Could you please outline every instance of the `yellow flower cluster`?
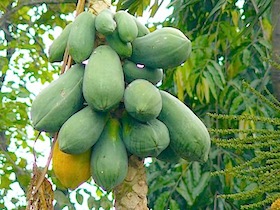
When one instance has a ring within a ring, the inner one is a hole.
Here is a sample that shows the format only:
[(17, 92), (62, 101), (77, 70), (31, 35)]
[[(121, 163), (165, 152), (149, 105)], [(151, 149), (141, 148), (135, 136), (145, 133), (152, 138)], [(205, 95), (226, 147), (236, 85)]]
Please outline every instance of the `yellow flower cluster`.
[(280, 210), (280, 198), (277, 199), (273, 202), (271, 206), (271, 210)]

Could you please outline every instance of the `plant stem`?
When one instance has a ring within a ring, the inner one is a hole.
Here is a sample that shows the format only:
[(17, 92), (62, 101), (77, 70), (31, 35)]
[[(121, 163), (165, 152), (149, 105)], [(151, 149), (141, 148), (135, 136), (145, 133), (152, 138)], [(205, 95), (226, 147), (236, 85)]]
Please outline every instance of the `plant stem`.
[(118, 186), (114, 189), (115, 202), (115, 206), (116, 210), (148, 210), (147, 205), (147, 197), (146, 197), (148, 190), (148, 188), (146, 180), (146, 173), (144, 163), (144, 161), (135, 156), (131, 155), (129, 159), (129, 164), (128, 173), (123, 183)]

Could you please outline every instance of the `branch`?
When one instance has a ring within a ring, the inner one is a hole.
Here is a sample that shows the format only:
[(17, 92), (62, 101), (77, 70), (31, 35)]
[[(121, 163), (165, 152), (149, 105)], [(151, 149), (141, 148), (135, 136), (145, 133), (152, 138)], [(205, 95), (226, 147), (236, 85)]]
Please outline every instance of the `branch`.
[(7, 21), (5, 20), (9, 20), (11, 15), (14, 13), (15, 13), (23, 7), (26, 6), (34, 6), (42, 4), (56, 4), (73, 3), (77, 3), (77, 0), (26, 0), (24, 1), (23, 1), (15, 7), (7, 11), (0, 19), (0, 26), (1, 26)]
[(1, 150), (6, 151), (7, 151), (7, 147), (8, 149), (7, 145), (7, 141), (5, 133), (5, 131), (0, 131), (0, 146)]

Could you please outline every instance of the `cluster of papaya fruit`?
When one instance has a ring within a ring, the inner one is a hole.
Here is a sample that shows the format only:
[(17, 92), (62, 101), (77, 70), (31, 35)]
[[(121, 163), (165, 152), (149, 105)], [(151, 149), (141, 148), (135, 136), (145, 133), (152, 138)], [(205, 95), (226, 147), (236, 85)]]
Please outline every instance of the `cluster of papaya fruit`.
[[(119, 11), (115, 13), (108, 9), (104, 9), (97, 16), (85, 11), (78, 15), (74, 22), (67, 25), (58, 38), (53, 41), (49, 51), (49, 58), (50, 62), (62, 61), (66, 48), (74, 61), (72, 67), (38, 94), (32, 104), (31, 111), (31, 118), (34, 128), (38, 130), (53, 133), (58, 132), (57, 140), (54, 147), (53, 160), (53, 168), (57, 177), (66, 188), (74, 189), (92, 176), (96, 183), (105, 190), (110, 190), (122, 182), (128, 172), (128, 156), (132, 154), (141, 158), (154, 157), (164, 161), (177, 161), (181, 158), (191, 161), (207, 161), (210, 145), (210, 137), (204, 124), (187, 106), (174, 96), (156, 86), (163, 79), (163, 70), (181, 65), (189, 57), (191, 50), (191, 42), (180, 30), (169, 27), (164, 27), (151, 32), (133, 16), (125, 11)], [(104, 37), (105, 42), (99, 43), (97, 37)]]

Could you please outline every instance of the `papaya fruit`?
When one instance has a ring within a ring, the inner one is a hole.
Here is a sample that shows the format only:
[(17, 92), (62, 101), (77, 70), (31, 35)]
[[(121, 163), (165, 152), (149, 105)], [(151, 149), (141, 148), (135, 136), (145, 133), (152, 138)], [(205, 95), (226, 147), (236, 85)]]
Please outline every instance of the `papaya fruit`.
[(125, 81), (129, 83), (137, 79), (144, 79), (150, 82), (155, 85), (159, 83), (163, 78), (163, 70), (158, 68), (156, 69), (152, 69), (144, 66), (140, 66), (129, 60), (125, 60), (123, 64), (123, 68), (125, 79)]
[(134, 19), (136, 23), (138, 30), (138, 32), (137, 37), (141, 37), (146, 35), (150, 33), (149, 29), (143, 24), (135, 17)]
[(94, 51), (90, 57), (88, 63), (85, 68), (85, 72), (83, 86), (83, 92), (85, 99), (90, 107), (98, 111), (107, 111), (113, 108), (120, 103), (123, 97), (125, 84), (124, 83), (124, 76), (120, 59), (118, 55), (110, 46), (104, 45), (99, 45)]
[(91, 173), (94, 180), (100, 187), (107, 191), (111, 190), (118, 185), (123, 182), (127, 174), (128, 168), (128, 158), (125, 146), (121, 138), (121, 127), (119, 121), (116, 119), (110, 118), (107, 123), (102, 133), (100, 138), (94, 146), (93, 146), (91, 158)]
[(114, 15), (112, 11), (109, 9), (104, 9), (96, 16), (95, 23), (95, 27), (98, 32), (105, 36), (112, 34), (115, 29), (116, 29), (117, 25), (114, 19)]
[(60, 150), (66, 153), (71, 154), (80, 154), (88, 150), (96, 143), (102, 132), (105, 125), (107, 119), (107, 115), (103, 113), (99, 113), (94, 111), (88, 106), (81, 110), (70, 117), (62, 126), (59, 132), (57, 140), (59, 142)]
[(177, 154), (182, 158), (188, 161), (196, 161), (205, 162), (208, 158), (211, 143), (210, 140), (210, 136), (206, 127), (202, 121), (182, 102), (178, 99), (169, 93), (161, 90), (160, 92), (162, 99), (162, 109), (158, 117), (158, 119), (164, 123), (167, 127), (169, 131), (170, 137), (170, 145), (173, 150)]
[(129, 116), (127, 116), (122, 118), (123, 136), (123, 140), (126, 147), (129, 152), (141, 158), (152, 157), (156, 157), (170, 144), (169, 132), (167, 128), (164, 123), (156, 119), (153, 119), (145, 123), (142, 123), (136, 120)]
[(157, 159), (165, 162), (174, 163), (178, 163), (180, 159), (180, 156), (172, 149), (170, 145), (165, 149), (156, 157)]
[(132, 53), (132, 46), (130, 42), (123, 42), (119, 37), (118, 31), (116, 29), (112, 34), (108, 35), (105, 37), (108, 44), (111, 48), (117, 52), (120, 57), (130, 57)]
[(68, 39), (72, 27), (72, 23), (69, 23), (63, 30), (59, 36), (53, 41), (49, 49), (49, 62), (53, 63), (54, 62), (61, 62), (63, 59), (65, 50), (66, 50)]
[(158, 89), (153, 84), (146, 80), (142, 79), (137, 79), (130, 83), (126, 88), (124, 92), (124, 103), (126, 111), (134, 118), (142, 122), (146, 122), (150, 120), (155, 119), (159, 114), (162, 108), (162, 101), (160, 93)]
[(175, 28), (167, 27), (163, 27), (165, 28), (158, 29), (146, 35), (141, 37), (137, 37), (132, 43), (132, 54), (130, 59), (134, 62), (138, 64), (142, 64), (148, 67), (153, 68), (161, 68), (165, 69), (175, 67), (180, 65), (188, 59), (190, 55), (191, 51), (191, 43), (189, 39), (179, 30)]
[(68, 43), (69, 53), (72, 57), (73, 59), (76, 63), (80, 63), (88, 59), (92, 52), (94, 48), (95, 34), (95, 15), (89, 12), (81, 12), (74, 21), (68, 39)]
[(138, 28), (133, 16), (127, 12), (122, 10), (119, 11), (114, 14), (114, 18), (117, 24), (117, 28), (119, 35), (120, 39), (124, 42), (131, 42), (137, 37), (138, 33)]
[(59, 148), (59, 144), (57, 140), (54, 145), (52, 161), (52, 164), (55, 176), (56, 176), (63, 186), (72, 190), (76, 189), (80, 185), (85, 182), (91, 177), (90, 168), (91, 149), (83, 153), (77, 155), (73, 155), (62, 152)]
[(57, 79), (53, 81), (44, 89), (37, 95), (32, 104), (31, 109), (31, 119), (33, 126), (36, 130), (50, 132), (57, 132), (68, 118), (78, 111), (83, 108), (84, 99), (82, 92), (82, 85), (84, 73), (84, 65), (80, 64), (74, 65)]

